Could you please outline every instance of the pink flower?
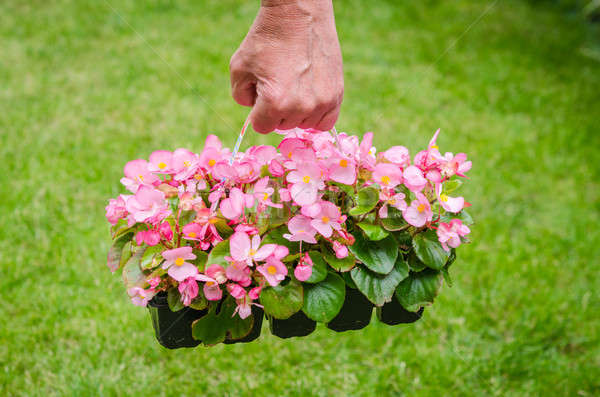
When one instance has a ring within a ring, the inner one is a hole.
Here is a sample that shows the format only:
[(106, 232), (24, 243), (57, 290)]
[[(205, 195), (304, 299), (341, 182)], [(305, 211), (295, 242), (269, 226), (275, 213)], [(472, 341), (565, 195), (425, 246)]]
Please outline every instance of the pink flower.
[(372, 132), (368, 132), (364, 134), (364, 135), (359, 147), (359, 163), (360, 167), (364, 168), (371, 171), (374, 170), (375, 166), (376, 159), (375, 155), (376, 149), (372, 146), (373, 134)]
[(313, 204), (318, 199), (318, 190), (324, 188), (325, 186), (322, 180), (322, 175), (321, 171), (317, 165), (313, 163), (300, 163), (296, 170), (291, 171), (287, 176), (287, 181), (292, 184), (290, 191), (292, 199), (300, 206)]
[(226, 275), (228, 279), (236, 282), (240, 284), (245, 287), (249, 286), (252, 280), (250, 279), (251, 269), (243, 262), (233, 262), (226, 268)]
[(342, 244), (338, 241), (333, 241), (332, 245), (336, 256), (336, 258), (341, 259), (346, 258), (349, 254), (347, 246)]
[(402, 182), (402, 171), (397, 165), (385, 163), (381, 163), (376, 165), (373, 174), (373, 180), (377, 183), (383, 188), (392, 188), (396, 186)]
[(126, 209), (126, 203), (127, 199), (132, 196), (121, 195), (115, 199), (110, 199), (109, 204), (105, 207), (107, 220), (114, 226), (120, 219), (127, 217), (128, 213)]
[(181, 296), (181, 300), (184, 306), (189, 306), (193, 299), (197, 297), (199, 290), (197, 281), (194, 277), (190, 277), (179, 283), (178, 288), (179, 293), (180, 292)]
[(274, 159), (269, 163), (268, 169), (271, 174), (275, 177), (280, 177), (284, 175), (285, 171), (284, 167), (283, 166), (278, 160)]
[(145, 231), (139, 231), (136, 235), (136, 242), (138, 246), (143, 245), (141, 244), (145, 243), (149, 246), (153, 246), (157, 245), (160, 241), (160, 234), (158, 231), (152, 230), (147, 230)]
[(456, 248), (462, 243), (461, 238), (465, 236), (470, 233), (470, 229), (465, 225), (458, 219), (453, 219), (449, 223), (445, 223), (441, 222), (438, 227), (437, 231), (437, 235), (440, 242), (442, 246), (446, 251), (450, 251), (449, 247)]
[(438, 200), (440, 204), (445, 210), (449, 212), (456, 213), (460, 212), (464, 208), (465, 202), (464, 197), (451, 197), (447, 195), (442, 193), (442, 184), (436, 184), (436, 193)]
[(295, 150), (305, 148), (306, 144), (304, 140), (297, 138), (284, 138), (281, 142), (277, 147), (285, 159), (292, 159), (293, 154)]
[(454, 175), (458, 175), (465, 178), (465, 173), (471, 169), (472, 163), (471, 161), (466, 161), (467, 157), (466, 153), (459, 153), (454, 156), (451, 152), (447, 152), (441, 160), (440, 170), (443, 175), (448, 178)]
[(267, 176), (260, 179), (255, 183), (254, 188), (254, 196), (258, 201), (261, 204), (276, 208), (283, 208), (283, 204), (276, 204), (271, 201), (270, 196), (274, 193), (274, 189), (272, 187), (268, 187), (269, 177)]
[(247, 156), (251, 156), (256, 159), (261, 166), (269, 164), (272, 160), (278, 156), (276, 148), (272, 146), (262, 145), (254, 146), (248, 149), (247, 153), (246, 151)]
[(221, 201), (220, 208), (223, 215), (225, 217), (228, 219), (236, 219), (242, 215), (244, 208), (251, 208), (254, 204), (254, 197), (251, 195), (243, 193), (238, 187), (231, 189), (229, 197)]
[(410, 163), (410, 156), (409, 151), (406, 147), (402, 146), (394, 146), (389, 149), (383, 153), (383, 157), (387, 160), (405, 169)]
[(294, 276), (300, 281), (305, 281), (311, 277), (313, 264), (312, 260), (306, 251), (301, 257), (297, 265), (294, 270)]
[(126, 208), (132, 218), (136, 222), (149, 222), (154, 223), (163, 219), (170, 214), (170, 211), (164, 195), (161, 191), (154, 189), (145, 185), (141, 185), (135, 195), (129, 198), (126, 203)]
[(161, 282), (161, 278), (159, 276), (155, 276), (155, 277), (148, 279), (147, 281), (150, 286), (151, 289), (155, 289), (160, 283)]
[(197, 267), (185, 260), (193, 260), (197, 258), (192, 252), (192, 247), (186, 246), (165, 251), (161, 254), (165, 260), (162, 266), (163, 269), (168, 269), (169, 276), (180, 282), (186, 279), (186, 278), (195, 276), (199, 273)]
[(356, 173), (356, 165), (354, 161), (350, 159), (343, 156), (336, 156), (329, 160), (328, 173), (329, 178), (334, 181), (340, 183), (348, 185), (353, 185), (356, 181), (357, 174)]
[(263, 275), (268, 283), (272, 286), (276, 286), (285, 279), (285, 277), (288, 273), (287, 267), (281, 261), (271, 257), (267, 259), (265, 264), (261, 266), (257, 266), (257, 270)]
[(188, 150), (180, 148), (181, 149), (177, 149), (173, 152), (172, 161), (173, 173), (175, 173), (174, 179), (178, 181), (182, 181), (188, 179), (194, 175), (197, 171), (200, 165), (199, 157), (195, 154)]
[(406, 221), (410, 224), (416, 227), (420, 227), (424, 226), (427, 222), (431, 222), (433, 215), (430, 204), (426, 197), (421, 193), (417, 192), (416, 195), (416, 199), (412, 201), (410, 205), (403, 212), (403, 216)]
[(241, 232), (235, 232), (230, 238), (230, 252), (231, 256), (235, 261), (244, 262), (249, 266), (253, 266), (253, 261), (262, 261), (271, 255), (276, 250), (276, 244), (266, 244), (260, 247), (261, 240), (259, 235), (254, 235), (251, 241), (249, 236), (245, 233)]
[(415, 166), (408, 166), (404, 171), (404, 185), (410, 190), (414, 192), (420, 192), (427, 184), (427, 180), (424, 176), (421, 170)]
[(342, 217), (340, 210), (336, 205), (327, 201), (320, 201), (320, 210), (313, 218), (311, 224), (319, 233), (328, 238), (331, 237), (333, 230), (337, 230), (341, 229), (341, 223), (345, 222), (345, 217)]
[(291, 194), (289, 189), (285, 188), (280, 188), (282, 189), (279, 189), (280, 200), (283, 202), (288, 202), (292, 200)]
[(205, 274), (209, 277), (211, 278), (219, 284), (222, 284), (226, 282), (227, 278), (225, 269), (221, 266), (217, 264), (213, 264), (206, 268)]
[(380, 193), (379, 197), (383, 204), (378, 213), (381, 218), (387, 218), (388, 214), (388, 205), (393, 207), (403, 212), (406, 209), (407, 205), (405, 201), (405, 195), (402, 193), (394, 193), (394, 190), (390, 189), (383, 189)]
[(171, 241), (173, 237), (173, 232), (170, 224), (166, 221), (165, 221), (160, 224), (159, 229), (160, 234), (166, 239), (166, 240)]
[(204, 285), (203, 288), (203, 293), (207, 300), (212, 301), (218, 301), (222, 299), (223, 292), (222, 291), (218, 283), (214, 280), (207, 280)]
[(309, 217), (302, 215), (297, 215), (289, 220), (288, 225), (288, 229), (291, 234), (284, 234), (283, 237), (290, 241), (304, 241), (311, 244), (316, 244), (315, 235), (318, 231), (311, 226), (311, 220)]
[(203, 228), (200, 224), (192, 222), (186, 225), (181, 229), (185, 239), (198, 241), (203, 239), (205, 234)]
[(230, 283), (228, 284), (227, 285), (227, 289), (230, 295), (235, 298), (237, 299), (241, 299), (245, 297), (246, 296), (246, 292), (244, 288), (239, 285), (235, 283)]
[(255, 300), (259, 298), (260, 293), (262, 289), (260, 286), (258, 286), (253, 288), (248, 292), (248, 296), (252, 299)]
[(155, 292), (150, 290), (146, 290), (142, 288), (138, 287), (131, 287), (127, 292), (130, 297), (133, 304), (139, 306), (143, 306), (143, 307), (147, 306), (148, 301), (155, 295)]
[(222, 155), (220, 149), (213, 147), (205, 147), (199, 158), (199, 162), (202, 168), (209, 171), (209, 172), (213, 170), (216, 164), (222, 160)]
[(125, 177), (120, 180), (123, 185), (132, 192), (135, 193), (140, 185), (152, 185), (160, 179), (150, 171), (148, 161), (141, 159), (129, 161), (125, 166), (124, 171)]
[(153, 172), (167, 174), (172, 172), (173, 163), (173, 153), (166, 151), (162, 150), (158, 150), (153, 152), (150, 156), (148, 169)]

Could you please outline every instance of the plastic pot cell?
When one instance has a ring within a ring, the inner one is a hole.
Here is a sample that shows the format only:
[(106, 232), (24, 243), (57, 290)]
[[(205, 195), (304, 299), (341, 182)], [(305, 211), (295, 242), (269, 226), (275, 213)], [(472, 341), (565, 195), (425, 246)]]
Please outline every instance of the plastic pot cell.
[(301, 310), (290, 317), (290, 318), (284, 320), (272, 318), (269, 319), (271, 333), (281, 338), (300, 337), (310, 335), (316, 328), (316, 322), (310, 319)]
[(262, 308), (252, 305), (252, 315), (254, 319), (253, 327), (248, 335), (240, 339), (235, 340), (227, 339), (223, 342), (226, 344), (245, 343), (252, 342), (260, 336), (262, 327), (263, 319), (264, 312)]
[(358, 330), (367, 326), (370, 322), (372, 316), (372, 312), (374, 305), (358, 290), (346, 286), (346, 297), (343, 305), (337, 316), (327, 324), (327, 327), (337, 332), (341, 332), (349, 330)]
[(424, 309), (423, 307), (416, 312), (407, 311), (398, 301), (394, 295), (391, 301), (379, 308), (377, 308), (377, 315), (380, 321), (389, 325), (406, 324), (415, 322), (420, 319), (423, 313)]
[(157, 339), (160, 344), (169, 349), (196, 347), (201, 342), (193, 339), (191, 325), (196, 320), (207, 314), (207, 310), (196, 310), (186, 307), (176, 312), (171, 311), (167, 302), (167, 294), (163, 293), (155, 296), (148, 302), (148, 307)]

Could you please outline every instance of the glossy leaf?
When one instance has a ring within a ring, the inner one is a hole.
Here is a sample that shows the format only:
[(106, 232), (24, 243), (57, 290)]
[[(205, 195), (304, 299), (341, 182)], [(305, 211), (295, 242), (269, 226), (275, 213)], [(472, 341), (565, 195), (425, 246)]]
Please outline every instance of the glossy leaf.
[(359, 190), (359, 191), (356, 197), (356, 206), (349, 211), (349, 215), (355, 216), (365, 214), (373, 210), (379, 201), (379, 191), (374, 187), (370, 186)]
[(208, 256), (207, 263), (208, 265), (217, 264), (222, 266), (227, 267), (229, 263), (225, 259), (225, 257), (230, 255), (229, 240), (224, 240), (219, 243), (215, 246), (213, 248)]
[(378, 241), (383, 239), (389, 235), (389, 232), (382, 228), (381, 226), (364, 222), (356, 223), (363, 231), (367, 238), (372, 241)]
[(418, 273), (411, 272), (409, 276), (400, 283), (396, 290), (395, 294), (399, 302), (406, 310), (414, 312), (418, 311), (421, 307), (431, 305), (438, 293), (442, 282), (442, 276), (440, 272), (431, 269), (427, 269)]
[[(289, 233), (287, 226), (283, 225), (273, 229), (263, 236), (262, 244), (266, 244), (270, 243), (287, 246), (291, 254), (295, 253), (300, 251), (298, 242), (292, 242), (284, 238), (283, 235)], [(310, 246), (309, 244), (305, 244), (302, 246)]]
[(419, 272), (427, 268), (427, 266), (420, 261), (417, 257), (413, 250), (412, 249), (408, 255), (408, 263), (411, 271), (418, 272)]
[(130, 258), (124, 266), (122, 275), (125, 286), (129, 288), (136, 286), (141, 286), (145, 281), (145, 276), (142, 271), (140, 267), (140, 263), (142, 255), (145, 251), (146, 247), (138, 247), (136, 251)]
[(211, 346), (223, 342), (228, 335), (230, 339), (239, 339), (244, 337), (250, 333), (254, 322), (254, 317), (251, 315), (245, 319), (241, 319), (238, 314), (233, 315), (236, 307), (236, 301), (229, 295), (220, 305), (220, 309), (217, 314), (219, 303), (215, 302), (211, 303), (208, 313), (201, 318), (195, 321), (192, 325), (192, 334), (195, 339), (201, 340), (204, 345)]
[(381, 218), (380, 221), (384, 229), (391, 231), (397, 231), (401, 229), (404, 229), (408, 226), (402, 215), (402, 212), (393, 207), (388, 206), (388, 216), (385, 218)]
[(432, 269), (439, 270), (445, 265), (449, 257), (449, 252), (445, 251), (442, 247), (435, 232), (431, 229), (426, 232), (417, 234), (413, 238), (412, 245), (415, 253), (419, 260)]
[(160, 244), (155, 246), (151, 246), (147, 248), (142, 256), (140, 263), (140, 267), (143, 269), (152, 269), (158, 266), (164, 260), (162, 257), (162, 252), (165, 248)]
[(285, 285), (280, 285), (273, 287), (265, 287), (260, 294), (260, 302), (264, 307), (264, 311), (275, 318), (280, 319), (286, 319), (301, 309), (303, 305), (303, 288), (301, 283), (296, 280), (292, 280)]
[(442, 186), (442, 193), (445, 194), (449, 194), (457, 190), (463, 183), (464, 182), (460, 179), (457, 178), (444, 182)]
[(394, 266), (398, 255), (398, 245), (391, 235), (379, 241), (370, 241), (364, 238), (361, 232), (352, 233), (356, 240), (354, 244), (348, 248), (354, 254), (356, 258), (372, 271), (381, 274), (388, 274)]
[(351, 272), (352, 279), (357, 287), (371, 302), (377, 306), (381, 306), (392, 299), (396, 288), (402, 280), (408, 277), (409, 273), (408, 265), (401, 256), (397, 260), (395, 266), (389, 274), (385, 275), (381, 275), (371, 271), (363, 265), (356, 266)]
[(345, 283), (339, 275), (333, 273), (329, 273), (324, 281), (316, 284), (309, 285), (305, 285), (304, 304), (302, 309), (307, 316), (314, 321), (326, 323), (332, 320), (339, 312), (343, 305), (345, 297)]
[(119, 269), (121, 265), (121, 258), (124, 246), (133, 238), (133, 232), (129, 232), (122, 235), (115, 240), (109, 250), (107, 258), (107, 264), (110, 269), (113, 272)]
[(194, 249), (193, 252), (196, 256), (196, 257), (197, 258), (190, 262), (192, 263), (198, 268), (200, 272), (204, 272), (209, 255), (207, 252)]
[(353, 254), (352, 255), (349, 251), (349, 255), (345, 258), (340, 259), (336, 257), (333, 253), (327, 250), (321, 252), (325, 260), (331, 267), (337, 271), (342, 272), (346, 272), (350, 270), (354, 267), (356, 263), (356, 259)]
[(171, 311), (176, 312), (184, 308), (184, 306), (181, 300), (181, 296), (179, 290), (175, 287), (172, 288), (167, 291), (167, 301), (169, 308)]
[(188, 211), (182, 211), (179, 217), (179, 226), (182, 227), (190, 223), (195, 219), (196, 215), (196, 211), (190, 210)]
[(303, 282), (310, 283), (317, 283), (324, 280), (327, 276), (328, 266), (326, 262), (323, 257), (322, 253), (318, 251), (310, 251), (309, 255), (313, 263), (312, 272), (311, 277)]

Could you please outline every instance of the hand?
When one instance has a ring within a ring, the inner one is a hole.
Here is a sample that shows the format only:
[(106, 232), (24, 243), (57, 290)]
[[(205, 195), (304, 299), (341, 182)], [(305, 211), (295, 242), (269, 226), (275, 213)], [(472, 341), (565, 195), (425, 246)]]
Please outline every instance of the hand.
[(230, 73), (233, 98), (241, 105), (253, 107), (250, 117), (253, 128), (259, 133), (268, 133), (275, 129), (312, 128), (324, 131), (331, 129), (337, 120), (343, 96), (343, 81), (342, 58), (336, 30), (331, 0), (263, 0), (257, 16), (251, 28), (230, 62)]

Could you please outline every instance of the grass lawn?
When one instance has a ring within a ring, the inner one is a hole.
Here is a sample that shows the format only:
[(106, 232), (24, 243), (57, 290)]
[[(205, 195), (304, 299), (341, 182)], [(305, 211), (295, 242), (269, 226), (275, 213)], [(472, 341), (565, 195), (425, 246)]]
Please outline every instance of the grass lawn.
[[(434, 307), (427, 309), (423, 320), (411, 326), (388, 327), (374, 322), (362, 331), (337, 334), (323, 327), (307, 338), (283, 341), (265, 331), (257, 343), (167, 352), (156, 343), (147, 311), (130, 304), (120, 280), (104, 266), (110, 236), (103, 212), (108, 198), (124, 191), (118, 182), (126, 160), (147, 156), (153, 149), (187, 147), (199, 151), (207, 134), (215, 133), (231, 147), (248, 110), (235, 105), (229, 94), (228, 61), (254, 17), (258, 1), (227, 0), (199, 2), (189, 0), (115, 1), (74, 1), (2, 1), (0, 5), (0, 159), (5, 171), (0, 177), (0, 395), (188, 395), (229, 396), (546, 395), (600, 395), (600, 229), (600, 132), (600, 63), (581, 56), (581, 45), (587, 38), (584, 24), (558, 11), (515, 0), (499, 1), (475, 24), (490, 3), (473, 0), (404, 2), (336, 0), (337, 21), (345, 59), (346, 96), (337, 129), (358, 133), (373, 131), (379, 148), (403, 143), (413, 150), (425, 145), (439, 126), (441, 151), (466, 151), (475, 164), (464, 191), (478, 223), (473, 229), (472, 244), (460, 250), (453, 272), (454, 288), (444, 288)], [(249, 134), (244, 144), (276, 141), (278, 137)]]

